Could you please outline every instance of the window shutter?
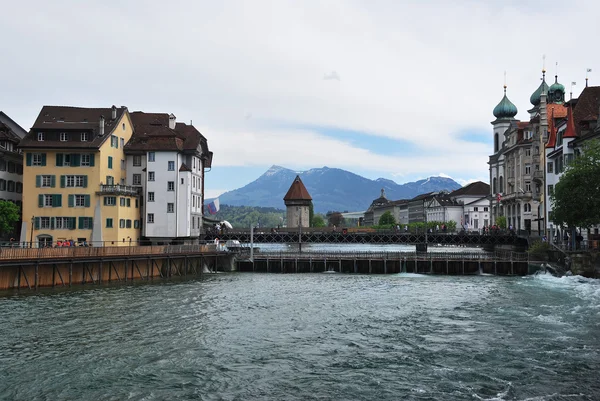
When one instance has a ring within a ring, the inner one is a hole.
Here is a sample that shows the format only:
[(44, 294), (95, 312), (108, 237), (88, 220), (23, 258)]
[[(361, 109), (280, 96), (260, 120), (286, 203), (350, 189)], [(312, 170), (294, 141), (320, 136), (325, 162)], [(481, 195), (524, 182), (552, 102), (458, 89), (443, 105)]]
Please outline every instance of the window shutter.
[(85, 175), (83, 177), (83, 187), (86, 188), (87, 188), (88, 184), (88, 177), (89, 176)]
[(88, 223), (88, 227), (91, 229), (93, 229), (93, 219), (92, 217), (88, 217), (87, 219)]
[(41, 177), (42, 179), (41, 175), (36, 175), (36, 186), (37, 188), (41, 187)]
[(69, 217), (69, 229), (74, 230), (76, 227), (76, 219), (75, 217), (71, 217), (70, 219)]
[(34, 226), (36, 230), (39, 230), (40, 228), (40, 217), (36, 217), (34, 220)]
[(104, 206), (107, 206), (107, 197), (105, 197), (104, 196), (103, 201)]
[(56, 156), (56, 166), (63, 166), (63, 154), (59, 153), (57, 153)]
[(127, 207), (130, 207), (131, 205), (131, 199), (129, 198), (128, 197), (126, 201)]
[(68, 196), (68, 207), (74, 207), (74, 195), (70, 194)]
[(26, 156), (26, 164), (27, 166), (31, 166), (32, 164), (32, 155), (31, 153), (27, 153)]
[(90, 195), (85, 195), (84, 200), (85, 198), (85, 207), (90, 207), (91, 204), (90, 199)]
[(94, 154), (90, 154), (90, 166), (94, 166), (95, 165), (94, 162), (94, 156), (95, 156)]
[(53, 199), (53, 207), (61, 207), (62, 205), (62, 195), (60, 194), (54, 194), (56, 195), (52, 195)]
[(56, 185), (56, 181), (55, 177), (56, 179), (55, 175), (52, 175), (51, 178), (51, 186), (53, 189)]
[(84, 217), (79, 217), (78, 229), (83, 229), (84, 219)]
[(41, 156), (41, 164), (42, 166), (46, 166), (46, 153), (42, 153)]
[(71, 157), (71, 166), (80, 166), (80, 162), (81, 156), (80, 154), (72, 154)]
[(55, 217), (51, 217), (50, 220), (50, 229), (53, 229), (51, 230), (55, 229)]
[(61, 188), (65, 188), (65, 177), (66, 176), (62, 175), (60, 177), (60, 186)]
[(108, 156), (108, 168), (111, 169), (113, 168), (113, 158), (110, 156)]
[(38, 196), (38, 205), (39, 207), (43, 207), (44, 205), (44, 195), (40, 194)]
[(134, 227), (135, 229), (139, 229), (139, 220), (134, 220)]

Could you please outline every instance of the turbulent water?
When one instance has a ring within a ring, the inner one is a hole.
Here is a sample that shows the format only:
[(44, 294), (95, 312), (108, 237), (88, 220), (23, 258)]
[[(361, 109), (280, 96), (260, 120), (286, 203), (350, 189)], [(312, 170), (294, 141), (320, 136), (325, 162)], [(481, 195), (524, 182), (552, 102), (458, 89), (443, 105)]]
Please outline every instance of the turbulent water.
[(201, 281), (113, 287), (87, 287), (69, 291), (0, 296), (0, 400), (190, 400), (558, 400), (598, 400), (600, 396), (600, 282), (574, 277), (560, 279), (545, 275), (515, 278), (478, 276), (462, 277), (422, 276), (410, 274), (391, 275), (291, 274), (214, 274)]

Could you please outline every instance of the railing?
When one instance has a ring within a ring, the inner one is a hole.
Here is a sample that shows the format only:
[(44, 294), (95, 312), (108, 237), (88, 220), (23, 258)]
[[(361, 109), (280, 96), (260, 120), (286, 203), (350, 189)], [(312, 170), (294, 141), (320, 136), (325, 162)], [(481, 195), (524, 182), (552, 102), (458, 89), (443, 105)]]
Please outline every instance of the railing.
[(113, 185), (107, 185), (101, 184), (98, 194), (105, 194), (126, 195), (130, 195), (135, 196), (139, 195), (141, 191), (141, 187), (126, 185), (119, 185), (121, 184)]
[(374, 259), (397, 260), (408, 260), (417, 259), (459, 261), (465, 260), (478, 261), (503, 261), (524, 262), (528, 261), (528, 254), (508, 251), (486, 252), (404, 252), (388, 252), (380, 251), (370, 252), (366, 251), (360, 252), (346, 252), (342, 251), (314, 252), (283, 251), (277, 252), (265, 252), (259, 251), (254, 254), (254, 259), (312, 259), (316, 260), (329, 259)]
[(173, 255), (188, 254), (213, 253), (218, 251), (216, 244), (205, 244), (203, 245), (169, 245), (135, 246), (89, 247), (81, 246), (66, 247), (28, 248), (18, 248), (4, 247), (0, 248), (0, 261), (22, 260), (31, 259), (50, 259), (93, 258), (129, 256)]

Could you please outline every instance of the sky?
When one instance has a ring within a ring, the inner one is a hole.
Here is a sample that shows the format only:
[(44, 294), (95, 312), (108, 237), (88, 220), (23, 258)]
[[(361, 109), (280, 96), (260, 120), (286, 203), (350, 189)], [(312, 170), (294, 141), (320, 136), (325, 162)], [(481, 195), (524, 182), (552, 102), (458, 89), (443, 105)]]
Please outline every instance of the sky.
[(0, 23), (3, 30), (0, 109), (26, 129), (30, 128), (43, 105), (94, 107), (126, 106), (133, 111), (174, 113), (179, 121), (193, 124), (202, 132), (214, 154), (212, 169), (205, 174), (206, 198), (249, 184), (274, 164), (299, 171), (326, 166), (341, 168), (371, 179), (388, 178), (400, 184), (431, 176), (448, 176), (463, 184), (478, 180), (489, 182), (487, 161), (492, 149), (492, 109), (502, 98), (505, 79), (509, 99), (518, 107), (520, 120), (528, 120), (529, 98), (540, 84), (542, 66), (547, 66), (547, 81), (559, 80), (576, 97), (584, 87), (587, 68), (591, 86), (600, 83), (600, 53), (596, 51), (600, 28), (591, 16), (600, 15), (600, 3), (589, 1), (512, 1), (438, 0), (428, 1), (360, 0), (144, 1), (87, 1), (3, 1)]

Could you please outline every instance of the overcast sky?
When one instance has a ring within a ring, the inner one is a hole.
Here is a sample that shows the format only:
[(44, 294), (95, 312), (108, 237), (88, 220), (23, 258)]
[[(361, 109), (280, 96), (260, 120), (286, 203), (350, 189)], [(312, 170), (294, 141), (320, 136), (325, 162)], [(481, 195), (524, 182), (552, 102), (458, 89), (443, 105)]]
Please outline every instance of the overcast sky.
[(578, 95), (585, 85), (586, 68), (591, 68), (590, 86), (600, 81), (599, 24), (594, 23), (600, 8), (595, 2), (565, 1), (338, 1), (153, 1), (5, 1), (0, 14), (2, 67), (0, 109), (28, 130), (44, 104), (95, 107), (126, 106), (132, 111), (175, 113), (179, 121), (192, 122), (204, 134), (214, 155), (212, 171), (206, 174), (206, 196), (211, 197), (249, 183), (275, 164), (297, 170), (326, 166), (342, 168), (372, 179), (382, 177), (402, 183), (434, 175), (447, 175), (462, 183), (477, 180), (488, 181), (487, 159), (492, 150), (492, 110), (503, 96), (504, 70), (507, 74), (508, 96), (519, 109), (518, 119), (528, 120), (529, 96), (540, 85), (542, 58), (545, 54), (548, 81), (554, 81), (557, 61), (559, 81)]

